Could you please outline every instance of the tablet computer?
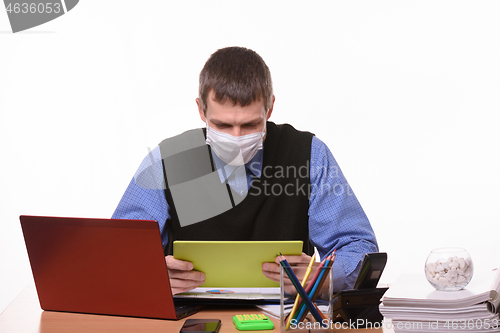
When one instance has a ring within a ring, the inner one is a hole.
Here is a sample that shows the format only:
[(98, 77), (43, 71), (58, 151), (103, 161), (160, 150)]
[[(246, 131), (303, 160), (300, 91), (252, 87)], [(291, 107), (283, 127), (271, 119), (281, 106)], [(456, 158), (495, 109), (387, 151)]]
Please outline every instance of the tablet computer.
[(280, 253), (284, 255), (301, 255), (303, 245), (303, 241), (174, 241), (173, 246), (173, 252), (174, 258), (192, 262), (195, 270), (205, 272), (205, 283), (200, 287), (250, 287), (254, 288), (273, 287), (279, 287), (279, 284), (264, 276), (262, 272), (262, 263), (267, 262), (274, 262), (276, 255)]

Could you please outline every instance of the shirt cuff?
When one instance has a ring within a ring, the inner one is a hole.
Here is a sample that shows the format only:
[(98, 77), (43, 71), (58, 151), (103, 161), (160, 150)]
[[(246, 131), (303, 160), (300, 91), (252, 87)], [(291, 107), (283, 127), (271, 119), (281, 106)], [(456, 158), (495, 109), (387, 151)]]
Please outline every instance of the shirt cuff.
[(336, 258), (333, 264), (332, 263), (333, 284), (333, 292), (337, 292), (344, 289), (346, 277), (344, 267), (342, 260), (342, 258)]

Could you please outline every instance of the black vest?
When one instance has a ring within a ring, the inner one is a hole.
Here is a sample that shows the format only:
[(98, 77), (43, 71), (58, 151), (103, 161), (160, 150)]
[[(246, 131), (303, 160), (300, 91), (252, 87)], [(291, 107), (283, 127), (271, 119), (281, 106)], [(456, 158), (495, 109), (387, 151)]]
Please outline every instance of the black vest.
[[(197, 223), (181, 226), (168, 180), (172, 183), (189, 182), (189, 178), (180, 180), (166, 174), (183, 168), (184, 179), (186, 173), (185, 168), (189, 169), (193, 179), (207, 172), (200, 170), (201, 167), (193, 166), (193, 153), (209, 156), (212, 172), (215, 170), (209, 145), (190, 150), (192, 155), (187, 157), (182, 152), (166, 158), (168, 149), (172, 149), (172, 139), (167, 139), (160, 143), (166, 188), (165, 193), (171, 219), (166, 223), (168, 234), (168, 243), (164, 250), (166, 256), (173, 253), (173, 240), (224, 240), (228, 241), (245, 240), (300, 240), (304, 241), (303, 252), (312, 255), (314, 248), (309, 241), (308, 218), (310, 187), (310, 167), (311, 145), (313, 134), (299, 131), (287, 124), (277, 125), (272, 122), (267, 122), (267, 134), (264, 142), (262, 172), (260, 179), (255, 177), (245, 198), (239, 203), (233, 200), (228, 184), (218, 185), (227, 187), (232, 207), (217, 215)], [(173, 141), (182, 144), (182, 134)], [(201, 209), (193, 203), (193, 209)]]

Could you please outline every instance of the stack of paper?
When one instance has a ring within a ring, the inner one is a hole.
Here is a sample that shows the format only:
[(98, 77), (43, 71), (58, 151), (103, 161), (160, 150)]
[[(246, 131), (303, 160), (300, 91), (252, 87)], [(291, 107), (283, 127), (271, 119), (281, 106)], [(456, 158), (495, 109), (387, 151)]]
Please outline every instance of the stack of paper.
[(458, 291), (437, 291), (429, 284), (424, 275), (412, 275), (408, 274), (402, 275), (384, 295), (380, 309), (381, 314), (392, 321), (392, 326), (395, 332), (431, 332), (435, 333), (444, 332), (500, 332), (500, 319), (498, 313), (498, 309), (500, 286), (500, 270), (489, 270), (476, 275), (465, 289)]

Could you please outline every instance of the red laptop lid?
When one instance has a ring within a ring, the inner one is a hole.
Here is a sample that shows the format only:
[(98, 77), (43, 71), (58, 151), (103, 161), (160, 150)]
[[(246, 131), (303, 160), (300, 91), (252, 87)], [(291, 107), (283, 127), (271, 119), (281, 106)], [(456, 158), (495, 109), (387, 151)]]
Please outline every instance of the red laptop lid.
[(21, 224), (41, 307), (45, 310), (76, 312), (171, 319), (177, 320), (157, 221), (72, 218), (28, 216), (20, 216)]

